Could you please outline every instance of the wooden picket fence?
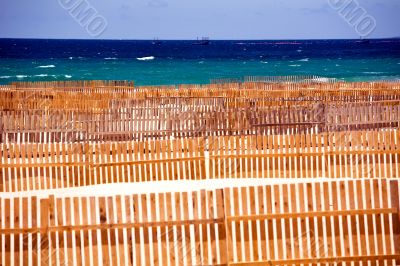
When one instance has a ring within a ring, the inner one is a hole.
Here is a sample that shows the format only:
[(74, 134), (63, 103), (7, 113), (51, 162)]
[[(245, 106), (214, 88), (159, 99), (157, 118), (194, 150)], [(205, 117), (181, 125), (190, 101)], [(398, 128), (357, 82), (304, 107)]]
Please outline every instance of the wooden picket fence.
[(8, 85), (0, 84), (0, 91), (5, 91), (13, 89), (15, 89), (15, 85)]
[(218, 136), (267, 134), (303, 133), (312, 129), (322, 132), (365, 130), (388, 128), (398, 129), (400, 121), (400, 102), (391, 101), (389, 102), (346, 104), (317, 104), (307, 107), (249, 107), (244, 110), (240, 108), (226, 108), (222, 105), (218, 106), (197, 105), (173, 105), (147, 106), (131, 108), (120, 108), (99, 112), (88, 112), (72, 110), (38, 110), (0, 111), (0, 143), (22, 143), (31, 142), (38, 143), (61, 142), (83, 142), (143, 140), (151, 138), (205, 137)]
[(222, 97), (225, 101), (227, 106), (239, 107), (260, 106), (275, 106), (308, 105), (317, 102), (362, 102), (381, 101), (400, 100), (400, 83), (339, 83), (317, 84), (313, 85), (293, 83), (265, 83), (251, 82), (240, 84), (215, 84), (199, 85), (159, 86), (155, 87), (109, 86), (45, 87), (19, 88), (12, 89), (8, 88), (0, 88), (0, 110), (55, 109), (102, 110), (113, 108), (117, 102), (127, 107), (136, 107), (140, 101), (165, 101), (165, 98), (177, 98), (177, 103), (181, 102), (185, 103), (192, 100), (197, 101), (208, 101), (212, 97), (215, 101)]
[(78, 81), (74, 80), (72, 81), (45, 81), (25, 82), (19, 81), (21, 82), (13, 82), (9, 85), (15, 86), (17, 88), (59, 88), (88, 87), (134, 87), (134, 81), (118, 80), (82, 80)]
[(101, 196), (82, 195), (16, 196), (0, 197), (0, 265), (214, 265), (310, 265), (338, 263), (345, 265), (356, 263), (379, 265), (398, 265), (400, 261), (400, 235), (399, 180), (364, 180), (288, 183), (250, 187), (244, 186), (180, 192), (166, 192)]
[(22, 191), (41, 190), (126, 182), (148, 182), (186, 180), (252, 178), (400, 178), (400, 130), (383, 130), (381, 131), (354, 131), (318, 133), (314, 131), (304, 134), (294, 134), (276, 135), (272, 134), (248, 136), (229, 136), (202, 138), (182, 138), (174, 139), (119, 142), (47, 143), (13, 143), (1, 144), (0, 191)]
[(304, 84), (320, 83), (337, 82), (337, 79), (324, 77), (315, 75), (297, 75), (295, 76), (246, 76), (242, 78), (223, 78), (211, 79), (210, 82), (212, 84), (237, 83), (252, 82), (275, 83), (306, 83)]
[(184, 84), (168, 86), (136, 86), (130, 81), (18, 82), (0, 87), (0, 265), (199, 265), (400, 265), (400, 82), (341, 82), (314, 76), (290, 77), (246, 77), (242, 79), (216, 80), (209, 84)]
[(333, 78), (329, 78), (313, 75), (307, 75), (303, 76), (299, 75), (297, 76), (248, 76), (244, 77), (244, 82), (253, 82), (274, 83), (303, 83), (307, 84), (320, 83), (333, 83), (338, 81), (337, 79)]

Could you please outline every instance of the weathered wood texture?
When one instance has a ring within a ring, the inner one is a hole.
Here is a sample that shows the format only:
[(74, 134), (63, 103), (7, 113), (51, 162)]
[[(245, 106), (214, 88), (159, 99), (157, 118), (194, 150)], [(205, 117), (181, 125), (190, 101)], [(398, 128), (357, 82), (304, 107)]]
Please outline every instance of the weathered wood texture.
[(322, 132), (357, 130), (369, 130), (385, 128), (399, 128), (400, 118), (400, 100), (392, 105), (387, 102), (332, 105), (326, 104), (317, 104), (307, 107), (273, 107), (225, 108), (222, 101), (210, 102), (210, 105), (201, 105), (198, 101), (194, 101), (190, 104), (179, 102), (172, 104), (163, 103), (157, 106), (151, 103), (130, 108), (120, 108), (97, 112), (88, 112), (68, 110), (59, 110), (49, 111), (44, 109), (38, 110), (0, 111), (0, 142), (22, 143), (31, 142), (39, 143), (60, 142), (71, 142), (144, 140), (150, 138), (167, 138), (211, 136), (283, 134), (288, 132), (299, 133), (312, 129)]
[[(349, 83), (318, 79), (250, 77), (240, 82), (193, 85), (134, 87), (132, 82), (100, 81), (17, 83), (0, 87), (0, 265), (303, 265), (322, 265), (358, 262), (362, 265), (400, 265), (400, 183), (400, 82)], [(63, 189), (101, 184), (170, 181), (227, 179), (242, 178), (244, 187), (204, 190), (191, 192), (121, 195), (116, 192), (110, 197), (89, 195), (74, 197), (61, 193), (48, 197), (27, 197), (15, 192), (44, 193), (49, 189)], [(290, 178), (286, 184), (251, 187), (245, 185), (245, 178)], [(322, 177), (332, 181), (321, 182)]]
[(24, 197), (0, 197), (0, 261), (2, 265), (158, 265), (299, 265), (353, 262), (376, 265), (384, 262), (388, 265), (400, 264), (399, 184), (397, 180), (375, 179), (308, 183), (301, 183), (205, 190), (189, 192), (130, 195), (69, 197), (55, 195), (48, 198)]
[(141, 86), (137, 87), (129, 86), (99, 86), (45, 87), (34, 85), (29, 88), (0, 88), (0, 109), (5, 110), (38, 109), (45, 108), (49, 110), (60, 109), (93, 110), (107, 110), (117, 104), (129, 105), (129, 100), (141, 101), (151, 99), (159, 100), (163, 98), (179, 98), (185, 101), (189, 101), (194, 98), (199, 98), (203, 100), (209, 98), (221, 98), (225, 100), (228, 106), (240, 107), (257, 106), (273, 106), (308, 105), (317, 102), (323, 103), (362, 102), (400, 100), (400, 82), (350, 83), (341, 82), (335, 83), (298, 84), (294, 83), (264, 83), (254, 82), (252, 83), (242, 83), (191, 85), (167, 86)]
[(213, 137), (205, 138), (186, 138), (159, 140), (116, 142), (74, 143), (53, 143), (47, 144), (27, 143), (21, 144), (15, 143), (1, 144), (0, 178), (0, 191), (23, 191), (81, 186), (99, 184), (127, 182), (140, 182), (170, 180), (192, 180), (238, 178), (317, 178), (321, 177), (338, 178), (400, 178), (400, 130), (387, 129), (379, 131), (356, 131), (321, 133), (311, 131), (306, 134), (299, 134)]
[(344, 181), (320, 183), (305, 183), (262, 187), (225, 189), (224, 197), (226, 206), (225, 210), (228, 222), (228, 250), (230, 265), (239, 265), (246, 262), (259, 262), (251, 265), (304, 264), (356, 262), (363, 262), (366, 266), (368, 261), (374, 265), (378, 265), (378, 261), (386, 260), (391, 266), (395, 264), (390, 260), (396, 257), (398, 265), (400, 252), (399, 248), (398, 209), (398, 181), (376, 180), (360, 180), (358, 181)]

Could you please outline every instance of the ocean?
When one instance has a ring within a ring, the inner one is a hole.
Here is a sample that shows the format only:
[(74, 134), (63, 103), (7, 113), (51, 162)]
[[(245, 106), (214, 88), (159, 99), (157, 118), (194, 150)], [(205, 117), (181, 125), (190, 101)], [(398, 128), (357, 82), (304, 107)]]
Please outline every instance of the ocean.
[(211, 79), (230, 78), (249, 76), (317, 75), (322, 77), (333, 78), (350, 81), (400, 80), (400, 39), (376, 39), (368, 41), (352, 40), (305, 40), (241, 41), (237, 40), (225, 41), (211, 41), (209, 45), (193, 45), (196, 41), (163, 41), (154, 44), (151, 40), (69, 40), (11, 39), (0, 39), (0, 84), (6, 84), (13, 81), (93, 80), (134, 80), (137, 85), (148, 85), (194, 83), (208, 83)]

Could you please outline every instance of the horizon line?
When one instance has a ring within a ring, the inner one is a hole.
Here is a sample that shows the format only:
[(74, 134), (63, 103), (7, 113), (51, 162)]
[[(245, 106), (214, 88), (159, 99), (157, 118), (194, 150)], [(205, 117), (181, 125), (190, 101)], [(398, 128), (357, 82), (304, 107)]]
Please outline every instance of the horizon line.
[[(212, 41), (297, 41), (320, 40), (361, 40), (359, 39), (365, 40), (369, 40), (392, 39), (400, 39), (400, 36), (395, 36), (393, 37), (385, 37), (363, 38), (310, 38), (302, 39), (304, 38), (296, 39), (292, 38), (284, 39), (211, 39), (208, 40)], [(28, 37), (0, 37), (0, 40), (14, 39), (19, 40), (74, 40), (97, 41), (154, 41), (155, 39), (139, 38), (138, 39), (120, 38), (44, 38), (40, 37), (36, 38)], [(195, 41), (198, 39), (171, 39), (168, 38), (164, 39), (157, 39), (157, 41)]]

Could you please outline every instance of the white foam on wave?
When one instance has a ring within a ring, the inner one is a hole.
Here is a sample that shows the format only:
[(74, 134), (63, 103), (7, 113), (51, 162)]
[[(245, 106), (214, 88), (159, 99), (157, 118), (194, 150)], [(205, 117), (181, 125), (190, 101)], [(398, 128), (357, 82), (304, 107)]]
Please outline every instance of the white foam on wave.
[(266, 61), (261, 61), (262, 64), (268, 64), (268, 62)]
[(19, 79), (22, 79), (28, 77), (27, 75), (17, 75), (15, 76)]
[(43, 66), (39, 66), (36, 68), (55, 68), (55, 65), (41, 65)]
[(11, 78), (11, 76), (0, 76), (0, 78), (5, 79)]
[(149, 56), (147, 57), (143, 57), (135, 58), (140, 61), (146, 61), (153, 60), (156, 58), (153, 56)]
[(67, 78), (72, 78), (72, 76), (70, 75), (64, 75), (66, 79)]
[(368, 74), (383, 74), (386, 72), (363, 72), (361, 73)]
[(106, 57), (108, 58), (104, 58), (104, 60), (117, 60), (117, 58), (113, 57)]
[(35, 77), (46, 77), (49, 75), (47, 74), (38, 74), (40, 75), (35, 75)]
[(293, 65), (288, 65), (291, 67), (301, 67), (301, 65), (295, 64)]
[(300, 53), (303, 51), (300, 49), (298, 50), (296, 51)]
[(300, 62), (308, 62), (309, 60), (309, 58), (306, 58), (298, 60)]

